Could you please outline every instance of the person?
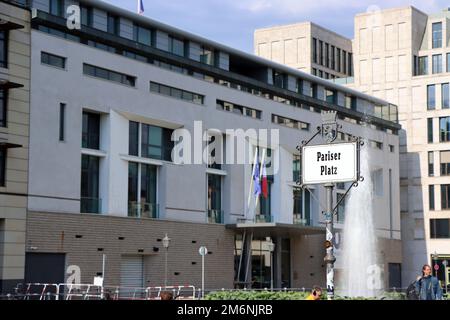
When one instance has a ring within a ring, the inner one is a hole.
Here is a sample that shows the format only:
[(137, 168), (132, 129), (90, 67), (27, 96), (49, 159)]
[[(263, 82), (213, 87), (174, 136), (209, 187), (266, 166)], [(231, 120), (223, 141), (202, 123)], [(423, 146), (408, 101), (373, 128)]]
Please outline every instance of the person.
[(163, 300), (173, 300), (173, 294), (170, 292), (162, 292), (160, 295), (160, 299)]
[(432, 276), (432, 270), (431, 265), (425, 264), (422, 269), (422, 276), (418, 277), (418, 278), (415, 284), (416, 293), (420, 301), (421, 300), (442, 300), (443, 295), (441, 285), (440, 287), (439, 281), (436, 277)]
[(322, 293), (322, 289), (320, 287), (316, 286), (314, 286), (312, 293), (305, 299), (308, 300), (320, 300), (321, 298)]

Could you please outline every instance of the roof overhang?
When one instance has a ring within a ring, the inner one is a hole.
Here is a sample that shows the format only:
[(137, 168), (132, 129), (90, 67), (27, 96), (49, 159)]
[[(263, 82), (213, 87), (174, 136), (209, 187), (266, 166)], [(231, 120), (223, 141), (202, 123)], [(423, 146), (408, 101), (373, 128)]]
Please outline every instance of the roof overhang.
[(0, 19), (0, 31), (6, 31), (20, 29), (24, 28), (24, 26), (13, 22), (2, 19)]
[(254, 236), (275, 237), (279, 236), (286, 237), (292, 236), (311, 235), (317, 235), (321, 234), (325, 235), (325, 227), (319, 227), (307, 226), (296, 224), (270, 223), (238, 223), (236, 224), (230, 224), (226, 225), (226, 229), (231, 229), (237, 231), (249, 231), (253, 232)]
[(21, 84), (15, 83), (5, 79), (0, 79), (0, 89), (11, 89), (25, 87)]

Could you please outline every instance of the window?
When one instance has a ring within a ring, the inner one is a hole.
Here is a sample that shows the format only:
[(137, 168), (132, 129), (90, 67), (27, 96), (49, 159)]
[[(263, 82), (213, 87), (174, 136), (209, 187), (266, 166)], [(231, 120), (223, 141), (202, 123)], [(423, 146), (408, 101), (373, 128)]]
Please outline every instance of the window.
[(440, 151), (440, 172), (441, 176), (445, 176), (450, 175), (450, 151)]
[(0, 148), (0, 187), (4, 187), (5, 186), (6, 168), (6, 149), (2, 148)]
[(432, 72), (433, 74), (442, 73), (442, 55), (440, 54), (436, 55), (433, 55), (432, 58)]
[(432, 151), (430, 152), (428, 152), (428, 176), (434, 176), (434, 152)]
[(66, 59), (67, 58), (62, 57), (52, 54), (44, 52), (41, 52), (41, 63), (56, 67), (63, 69), (65, 69)]
[(430, 219), (430, 238), (433, 239), (449, 239), (450, 237), (450, 219)]
[(8, 47), (8, 35), (7, 31), (0, 31), (0, 67), (3, 68), (7, 68)]
[(435, 211), (435, 198), (434, 189), (434, 185), (429, 185), (428, 196), (429, 194), (429, 210), (433, 211), (434, 209)]
[(379, 170), (372, 171), (371, 176), (372, 176), (373, 186), (373, 190), (374, 194), (381, 197), (384, 193), (383, 180), (383, 169), (377, 169)]
[(312, 93), (312, 97), (318, 99), (318, 86), (317, 84), (313, 84), (311, 85)]
[(337, 92), (338, 91), (334, 90), (325, 89), (326, 99), (327, 102), (331, 104), (337, 104)]
[(92, 7), (82, 6), (84, 5), (80, 6), (81, 22), (81, 24), (90, 27), (92, 27), (93, 23), (93, 11)]
[(49, 10), (50, 14), (58, 16), (63, 16), (63, 0), (50, 0), (49, 5)]
[(353, 57), (352, 53), (348, 53), (348, 74), (349, 76), (353, 76)]
[(341, 49), (337, 48), (336, 53), (337, 53), (336, 60), (336, 68), (337, 66), (336, 70), (337, 72), (341, 72)]
[(155, 126), (146, 124), (141, 124), (141, 157), (150, 158), (168, 161), (171, 161), (171, 154), (174, 144), (171, 138), (173, 130)]
[(302, 79), (297, 79), (296, 84), (296, 92), (300, 94), (304, 94), (303, 91), (303, 86), (304, 84)]
[(334, 70), (335, 68), (335, 46), (331, 46), (330, 58), (331, 58), (330, 68)]
[(130, 121), (129, 124), (129, 155), (138, 156), (139, 156), (139, 124), (138, 122)]
[(287, 78), (285, 74), (281, 73), (282, 72), (273, 71), (273, 82), (274, 86), (278, 87), (279, 88), (286, 88), (287, 83), (286, 78)]
[(450, 72), (450, 53), (447, 53), (446, 56), (446, 72)]
[(441, 117), (440, 120), (440, 142), (446, 142), (450, 141), (450, 117)]
[(450, 185), (448, 184), (445, 184), (441, 185), (441, 208), (442, 210), (446, 210), (450, 209)]
[(6, 127), (7, 125), (7, 90), (3, 89), (0, 89), (0, 127)]
[(107, 22), (107, 29), (109, 33), (116, 35), (120, 35), (120, 21), (119, 17), (108, 13)]
[(204, 96), (199, 94), (168, 86), (154, 82), (150, 82), (150, 91), (156, 93), (182, 100), (201, 105), (204, 104)]
[(315, 38), (313, 38), (313, 43), (312, 54), (313, 62), (316, 63), (317, 63), (317, 39)]
[(440, 87), (442, 88), (441, 92), (442, 98), (442, 108), (445, 109), (450, 108), (450, 96), (449, 83), (445, 83)]
[(90, 149), (99, 150), (100, 146), (100, 115), (98, 114), (87, 112), (83, 112), (82, 127), (82, 148)]
[(83, 64), (83, 74), (87, 75), (115, 82), (134, 87), (136, 81), (136, 77), (131, 76), (117, 72), (98, 67), (87, 64)]
[(428, 143), (433, 143), (434, 138), (433, 135), (433, 118), (428, 118), (427, 121), (427, 137)]
[(214, 65), (214, 50), (205, 46), (203, 46), (201, 47), (200, 58), (200, 62), (210, 65)]
[(342, 52), (343, 60), (342, 72), (345, 74), (347, 74), (347, 52), (343, 50)]
[[(344, 222), (345, 214), (345, 202), (346, 202), (344, 193), (338, 193), (336, 194), (337, 198), (337, 202), (341, 201), (337, 209), (337, 215), (336, 219), (338, 223), (342, 223)], [(342, 202), (341, 200), (342, 198)]]
[(428, 85), (427, 88), (427, 109), (430, 110), (434, 110), (436, 106), (436, 100), (435, 85)]
[(293, 181), (296, 182), (300, 180), (301, 170), (301, 159), (299, 155), (294, 155), (293, 160)]
[(330, 65), (329, 50), (329, 45), (327, 42), (325, 45), (325, 65), (328, 69)]
[(323, 65), (323, 41), (319, 40), (319, 64), (322, 65)]
[(357, 104), (357, 98), (355, 96), (347, 95), (345, 97), (345, 107), (352, 110), (356, 110)]
[(294, 188), (293, 193), (293, 200), (294, 204), (293, 208), (294, 224), (299, 224), (307, 226), (311, 224), (310, 199), (311, 196), (309, 191), (305, 189), (304, 191), (299, 188)]
[(308, 123), (292, 119), (277, 115), (273, 114), (272, 115), (272, 122), (276, 124), (282, 125), (288, 127), (301, 130), (309, 131), (310, 124)]
[(62, 103), (60, 103), (59, 118), (59, 141), (64, 141), (65, 139), (65, 116), (66, 104)]
[(135, 24), (134, 27), (134, 41), (136, 41), (142, 44), (149, 46), (151, 46), (153, 41), (152, 40), (152, 30), (146, 28)]
[(101, 201), (99, 198), (99, 158), (94, 156), (86, 155), (82, 155), (81, 162), (82, 162), (81, 169), (81, 190), (80, 213), (101, 213)]
[(207, 202), (208, 218), (208, 222), (213, 223), (223, 223), (223, 219), (221, 201), (221, 190), (222, 178), (220, 175), (208, 174), (208, 195)]
[(423, 57), (418, 57), (418, 75), (427, 75), (428, 73), (428, 56), (421, 56)]
[(169, 39), (169, 51), (174, 54), (180, 56), (184, 56), (184, 41), (170, 36)]
[(442, 46), (442, 23), (440, 22), (436, 23), (433, 23), (432, 26), (432, 48), (441, 48)]
[(253, 118), (257, 119), (261, 119), (262, 113), (260, 110), (255, 109), (248, 107), (243, 106), (228, 102), (219, 100), (216, 101), (217, 105), (217, 109), (226, 111)]

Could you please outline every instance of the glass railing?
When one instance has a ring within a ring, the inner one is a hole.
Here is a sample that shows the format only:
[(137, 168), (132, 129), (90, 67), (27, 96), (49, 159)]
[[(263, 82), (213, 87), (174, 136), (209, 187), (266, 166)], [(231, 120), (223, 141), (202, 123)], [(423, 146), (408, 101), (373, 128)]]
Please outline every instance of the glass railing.
[(305, 226), (310, 226), (310, 220), (302, 216), (304, 215), (300, 214), (293, 214), (293, 224)]
[(83, 213), (101, 213), (101, 203), (102, 203), (101, 199), (97, 198), (81, 197), (80, 202), (80, 212)]
[(223, 224), (224, 222), (224, 215), (223, 210), (208, 210), (208, 217), (207, 222), (210, 223)]
[(347, 77), (343, 78), (339, 78), (331, 79), (326, 79), (336, 84), (342, 85), (346, 84), (350, 84), (354, 83), (354, 77)]
[(128, 217), (145, 218), (158, 219), (159, 217), (159, 205), (157, 204), (151, 203), (147, 203), (129, 202), (128, 211)]
[(254, 222), (257, 223), (269, 223), (273, 222), (273, 216), (269, 215), (257, 214), (256, 216), (255, 214)]

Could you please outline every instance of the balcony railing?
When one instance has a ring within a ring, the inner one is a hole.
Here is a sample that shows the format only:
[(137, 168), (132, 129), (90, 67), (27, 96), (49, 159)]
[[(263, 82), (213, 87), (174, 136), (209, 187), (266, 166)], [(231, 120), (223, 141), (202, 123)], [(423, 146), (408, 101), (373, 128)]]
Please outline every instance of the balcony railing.
[(145, 218), (158, 219), (159, 217), (159, 205), (157, 204), (151, 203), (147, 203), (129, 202), (128, 213), (128, 217)]
[(255, 214), (254, 222), (257, 223), (269, 223), (273, 222), (273, 217), (274, 216), (268, 215), (257, 214), (256, 216)]
[(305, 218), (300, 214), (293, 214), (293, 224), (305, 226), (310, 226), (310, 220), (306, 218)]
[(97, 198), (81, 197), (80, 202), (80, 212), (83, 213), (100, 213), (102, 209), (101, 207), (102, 201), (101, 199)]
[(208, 214), (207, 221), (209, 223), (223, 224), (224, 222), (224, 214), (223, 210), (208, 210)]

